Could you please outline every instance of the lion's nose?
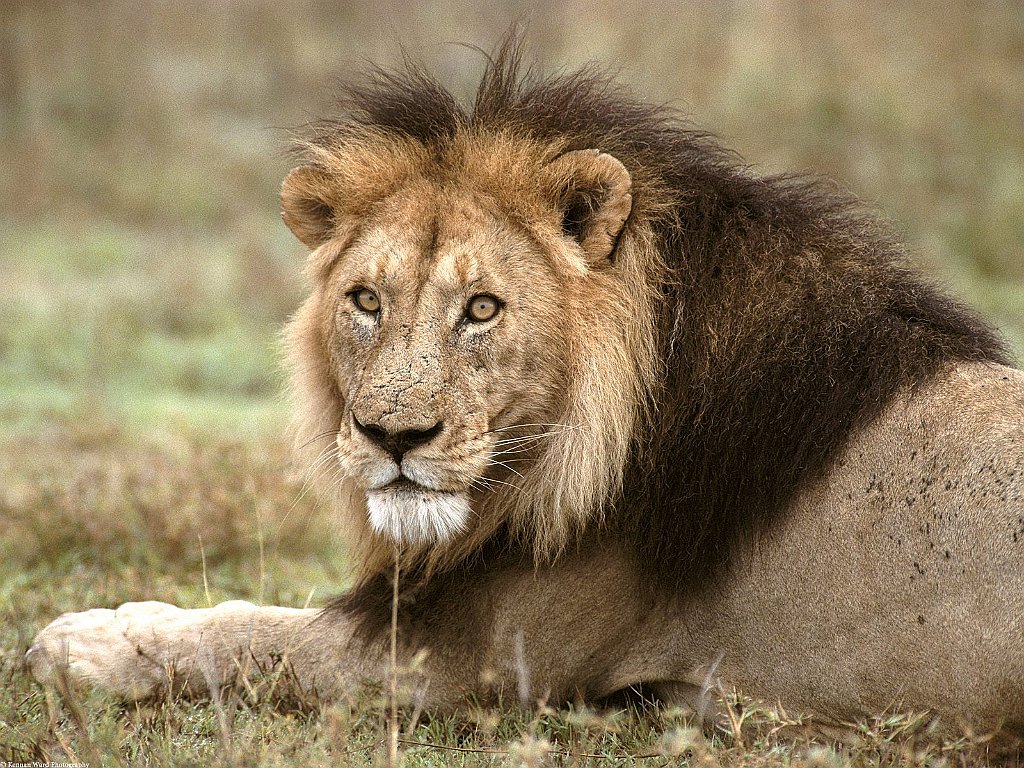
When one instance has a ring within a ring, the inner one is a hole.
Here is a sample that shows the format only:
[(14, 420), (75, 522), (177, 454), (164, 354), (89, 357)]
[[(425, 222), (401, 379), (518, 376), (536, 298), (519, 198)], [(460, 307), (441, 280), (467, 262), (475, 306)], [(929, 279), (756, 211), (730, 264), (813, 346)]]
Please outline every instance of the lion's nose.
[(363, 424), (353, 415), (352, 419), (356, 430), (370, 441), (390, 454), (396, 463), (400, 464), (405, 453), (417, 447), (427, 444), (443, 430), (443, 423), (439, 421), (429, 428), (423, 429), (410, 429), (390, 431), (378, 424)]

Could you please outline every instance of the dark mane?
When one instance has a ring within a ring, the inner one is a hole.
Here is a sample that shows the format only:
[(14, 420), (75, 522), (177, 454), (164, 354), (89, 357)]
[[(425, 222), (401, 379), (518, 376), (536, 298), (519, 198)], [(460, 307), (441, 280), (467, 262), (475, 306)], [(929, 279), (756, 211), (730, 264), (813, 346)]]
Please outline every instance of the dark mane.
[(806, 485), (825, 473), (853, 431), (871, 421), (899, 392), (919, 385), (952, 361), (1008, 361), (1002, 343), (984, 322), (906, 267), (903, 249), (848, 195), (829, 182), (802, 176), (758, 176), (706, 134), (693, 129), (672, 110), (638, 102), (593, 67), (545, 80), (523, 67), (518, 41), (510, 38), (488, 64), (473, 106), (465, 107), (431, 77), (412, 64), (402, 73), (379, 71), (343, 96), (344, 120), (317, 124), (313, 141), (329, 142), (365, 125), (434, 146), (464, 130), (510, 130), (541, 141), (562, 142), (567, 150), (596, 148), (616, 156), (632, 173), (634, 207), (624, 237), (642, 220), (654, 226), (666, 268), (660, 290), (659, 343), (668, 376), (654, 396), (654, 418), (641, 431), (620, 498), (611, 501), (606, 520), (610, 535), (634, 542), (640, 561), (652, 567), (655, 581), (670, 589), (706, 583), (726, 565), (737, 545), (770, 526)]

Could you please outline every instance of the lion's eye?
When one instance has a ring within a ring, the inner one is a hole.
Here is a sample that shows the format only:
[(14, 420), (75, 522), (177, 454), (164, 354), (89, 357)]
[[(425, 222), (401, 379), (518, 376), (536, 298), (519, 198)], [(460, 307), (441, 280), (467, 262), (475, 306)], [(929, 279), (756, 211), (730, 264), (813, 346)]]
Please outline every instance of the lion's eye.
[(493, 296), (486, 294), (479, 294), (472, 297), (467, 306), (466, 313), (466, 317), (473, 322), (484, 322), (493, 318), (498, 312), (500, 308), (500, 303), (498, 299)]
[(366, 288), (362, 288), (352, 292), (351, 296), (352, 300), (356, 307), (366, 313), (375, 314), (379, 311), (381, 306), (379, 298), (376, 293)]

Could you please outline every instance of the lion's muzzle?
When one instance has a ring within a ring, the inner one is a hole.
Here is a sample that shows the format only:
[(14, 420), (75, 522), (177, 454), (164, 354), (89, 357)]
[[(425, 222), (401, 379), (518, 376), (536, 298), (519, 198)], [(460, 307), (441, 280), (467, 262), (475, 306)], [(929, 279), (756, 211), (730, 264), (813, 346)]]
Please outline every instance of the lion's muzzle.
[(351, 417), (353, 435), (376, 454), (376, 458), (366, 463), (367, 505), (369, 520), (373, 530), (400, 545), (427, 545), (445, 542), (464, 530), (469, 518), (470, 504), (468, 495), (460, 490), (453, 490), (451, 481), (438, 465), (437, 459), (425, 456), (438, 448), (445, 425), (439, 420), (426, 427), (387, 428), (381, 424), (361, 420), (354, 412)]

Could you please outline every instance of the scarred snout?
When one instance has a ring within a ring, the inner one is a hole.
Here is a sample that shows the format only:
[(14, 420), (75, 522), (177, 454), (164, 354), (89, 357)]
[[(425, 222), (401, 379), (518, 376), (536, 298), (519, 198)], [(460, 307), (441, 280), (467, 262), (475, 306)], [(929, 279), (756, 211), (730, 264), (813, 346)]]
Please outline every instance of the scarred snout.
[(453, 388), (436, 354), (425, 354), (422, 350), (431, 346), (418, 339), (420, 350), (416, 355), (409, 349), (411, 338), (397, 338), (384, 346), (352, 394), (349, 418), (349, 434), (355, 453), (364, 457), (368, 463), (377, 465), (375, 470), (364, 475), (368, 488), (377, 488), (398, 480), (410, 480), (432, 490), (444, 490), (437, 473), (424, 472), (424, 465), (440, 464), (452, 437), (452, 430), (445, 427), (454, 421), (449, 394)]
[(401, 545), (444, 542), (466, 529), (470, 516), (470, 488), (486, 471), (488, 450), (486, 416), (478, 425), (472, 417), (474, 410), (465, 408), (468, 399), (445, 373), (437, 358), (421, 353), (409, 357), (396, 343), (377, 359), (352, 396), (348, 417), (349, 429), (339, 434), (339, 458), (348, 473), (366, 487), (368, 516), (372, 529)]

